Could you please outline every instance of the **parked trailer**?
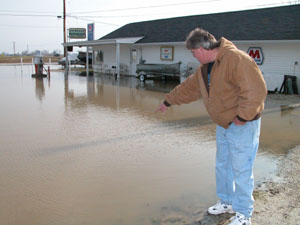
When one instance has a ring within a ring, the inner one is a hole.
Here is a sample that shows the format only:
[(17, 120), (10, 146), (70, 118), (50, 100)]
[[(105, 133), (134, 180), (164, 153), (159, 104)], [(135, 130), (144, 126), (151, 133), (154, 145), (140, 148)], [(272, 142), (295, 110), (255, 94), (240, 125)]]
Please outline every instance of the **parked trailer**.
[(137, 64), (137, 71), (136, 69), (137, 76), (140, 80), (140, 81), (144, 82), (147, 78), (152, 77), (160, 77), (163, 79), (167, 76), (171, 76), (173, 77), (180, 76), (180, 66), (181, 62), (177, 62), (179, 63), (169, 64), (147, 64), (141, 63), (143, 64)]

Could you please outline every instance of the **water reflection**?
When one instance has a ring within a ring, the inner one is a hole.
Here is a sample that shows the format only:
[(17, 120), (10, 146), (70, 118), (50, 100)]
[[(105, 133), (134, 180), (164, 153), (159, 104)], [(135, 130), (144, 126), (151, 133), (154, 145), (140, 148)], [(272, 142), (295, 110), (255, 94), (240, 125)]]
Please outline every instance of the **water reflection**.
[(67, 77), (65, 79), (65, 97), (73, 102), (72, 107), (88, 107), (89, 104), (105, 107), (109, 107), (113, 109), (117, 110), (121, 108), (130, 108), (134, 110), (140, 109), (140, 111), (145, 110), (153, 112), (155, 108), (153, 104), (148, 105), (150, 100), (154, 102), (158, 105), (163, 97), (161, 91), (167, 92), (177, 85), (177, 83), (168, 83), (153, 81), (149, 81), (146, 83), (142, 83), (137, 80), (138, 79), (125, 77), (117, 80), (110, 76), (96, 76), (92, 77), (86, 77), (86, 92), (83, 94), (75, 94), (76, 90), (69, 87), (69, 81)]
[(45, 96), (45, 91), (43, 78), (35, 78), (35, 90), (36, 96), (41, 102)]
[(300, 144), (300, 131), (299, 127), (300, 123), (299, 109), (281, 111), (279, 107), (278, 110), (271, 113), (267, 113), (263, 114), (262, 122), (261, 143), (260, 145), (262, 149), (264, 149), (273, 154), (279, 155), (286, 154), (288, 150), (293, 148)]
[[(125, 77), (117, 80), (110, 76), (91, 76), (86, 78), (86, 90), (84, 93), (79, 88), (81, 94), (76, 94), (76, 88), (69, 88), (69, 82), (67, 78), (65, 80), (65, 90), (66, 108), (72, 110), (78, 108), (87, 108), (92, 105), (104, 108), (109, 108), (117, 111), (126, 109), (132, 111), (148, 118), (157, 118), (157, 116), (153, 111), (160, 103), (164, 97), (164, 93), (168, 92), (178, 84), (177, 82), (148, 81), (144, 83), (139, 82), (137, 79)], [(297, 128), (300, 122), (297, 114), (295, 115), (296, 110), (287, 110), (281, 111), (277, 109), (271, 113), (267, 112), (263, 114), (263, 119), (261, 135), (261, 151), (267, 151), (276, 154), (285, 154), (288, 149), (296, 146), (299, 142), (298, 137), (300, 132)], [(177, 107), (172, 107), (169, 114), (160, 121), (163, 124), (170, 127), (176, 126), (177, 129), (185, 127), (199, 127), (208, 125), (212, 123), (204, 108), (200, 100), (199, 103)], [(282, 135), (283, 130), (286, 135)], [(194, 108), (196, 104), (198, 108)]]

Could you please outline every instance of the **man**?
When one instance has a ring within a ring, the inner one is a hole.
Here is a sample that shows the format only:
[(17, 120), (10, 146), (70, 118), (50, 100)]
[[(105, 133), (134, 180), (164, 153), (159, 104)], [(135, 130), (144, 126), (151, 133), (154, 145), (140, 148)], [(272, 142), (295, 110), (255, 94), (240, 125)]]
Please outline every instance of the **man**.
[(203, 29), (197, 28), (188, 35), (186, 42), (186, 47), (191, 51), (193, 55), (201, 64), (195, 74), (191, 75), (183, 82), (166, 95), (165, 101), (159, 106), (158, 111), (165, 113), (168, 107), (175, 105), (186, 104), (196, 100), (202, 97), (207, 110), (213, 121), (217, 124), (216, 133), (217, 150), (216, 155), (216, 192), (220, 200), (213, 206), (208, 209), (208, 213), (216, 215), (223, 213), (237, 213), (231, 220), (230, 225), (251, 225), (251, 218), (254, 200), (252, 195), (254, 187), (253, 172), (253, 163), (258, 149), (260, 130), (260, 116), (264, 107), (264, 103), (267, 93), (266, 85), (260, 70), (252, 58), (242, 51), (237, 49), (233, 43), (222, 37), (218, 42), (213, 35)]

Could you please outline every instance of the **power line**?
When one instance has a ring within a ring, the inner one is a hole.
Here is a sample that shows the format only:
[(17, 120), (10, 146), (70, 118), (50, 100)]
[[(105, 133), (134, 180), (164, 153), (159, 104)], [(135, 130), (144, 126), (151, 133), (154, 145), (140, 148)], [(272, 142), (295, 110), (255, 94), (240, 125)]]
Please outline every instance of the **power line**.
[(220, 0), (206, 0), (202, 1), (191, 2), (181, 3), (177, 3), (171, 4), (159, 5), (149, 6), (139, 7), (127, 8), (115, 9), (107, 10), (95, 11), (77, 12), (70, 13), (70, 15), (75, 14), (95, 13), (102, 12), (122, 11), (129, 10), (142, 9), (157, 8), (162, 7), (175, 6), (180, 5), (197, 4), (202, 3), (213, 2), (222, 1)]
[[(105, 12), (122, 11), (140, 9), (158, 8), (161, 7), (173, 6), (182, 5), (195, 4), (211, 2), (223, 1), (221, 0), (204, 0), (206, 1), (189, 2), (183, 3), (179, 3), (162, 5), (148, 6), (142, 7), (126, 8), (106, 10), (96, 11), (77, 12), (69, 13), (69, 17), (70, 17), (74, 14), (96, 13)], [(130, 14), (130, 15), (107, 16), (92, 15), (86, 16), (81, 15), (80, 17), (83, 18), (109, 18), (128, 17), (143, 16), (162, 15), (166, 15), (166, 13), (161, 13), (159, 14), (152, 14), (134, 15)], [(277, 6), (281, 5), (290, 4), (290, 2), (283, 2), (279, 3), (275, 3), (265, 4), (255, 5), (247, 7), (248, 8), (262, 7), (271, 6)]]
[[(129, 14), (131, 15), (124, 15), (110, 16), (96, 15), (82, 16), (84, 15), (78, 16), (71, 16), (74, 14), (81, 13), (79, 12), (74, 12), (76, 13), (71, 13), (70, 12), (69, 17), (77, 18), (78, 19), (90, 21), (95, 21), (93, 20), (88, 20), (83, 18), (113, 18), (130, 17), (147, 16), (162, 15), (166, 15), (166, 13), (151, 14), (135, 15)], [(82, 13), (89, 13), (104, 12), (119, 11), (123, 10), (140, 9), (147, 8), (162, 7), (178, 5), (194, 4), (207, 2), (222, 1), (220, 0), (212, 0), (208, 1), (181, 3), (164, 5), (153, 6), (141, 7), (132, 8), (116, 9), (99, 11), (81, 12)], [(269, 6), (273, 6), (287, 4), (291, 2), (283, 2), (281, 3), (274, 3), (257, 5), (246, 7), (249, 8), (262, 7)], [(119, 25), (106, 23), (100, 22), (99, 23), (110, 25), (121, 26)]]
[[(58, 18), (58, 16), (56, 15), (36, 15), (30, 14), (32, 15), (28, 14), (0, 14), (0, 16), (9, 16), (26, 17), (53, 17)], [(104, 25), (120, 26), (120, 25), (109, 23), (107, 23), (99, 21), (90, 20), (82, 18), (80, 17), (82, 16), (76, 16), (66, 15), (67, 17), (72, 18), (88, 21), (93, 21), (97, 23), (106, 24)], [(93, 18), (92, 16), (91, 18)], [(29, 27), (28, 25), (27, 27)]]
[[(73, 14), (78, 14), (103, 12), (122, 11), (140, 9), (158, 8), (160, 7), (175, 6), (182, 5), (195, 4), (212, 2), (223, 1), (221, 0), (203, 0), (205, 1), (200, 1), (181, 3), (167, 4), (163, 5), (159, 5), (140, 7), (128, 8), (116, 9), (106, 10), (96, 11), (82, 12), (78, 12), (70, 13), (66, 15), (67, 17), (82, 20), (88, 21), (92, 21), (96, 23), (104, 24), (105, 25), (120, 26), (120, 25), (98, 21), (93, 20), (87, 18), (110, 18), (133, 17), (142, 16), (163, 15), (161, 14), (157, 14), (129, 15), (107, 16), (92, 15), (86, 16), (80, 15), (82, 16), (73, 16)], [(59, 16), (52, 14), (30, 14), (0, 13), (0, 16), (5, 16), (26, 17), (52, 17), (58, 18)], [(279, 5), (290, 4), (290, 2), (282, 2), (280, 3), (261, 4), (259, 5), (249, 6), (246, 8), (250, 8), (261, 7)], [(37, 13), (34, 11), (18, 11), (4, 10), (0, 10), (0, 12), (26, 12)], [(26, 27), (38, 28), (40, 27), (30, 26), (23, 26)], [(14, 26), (19, 27), (16, 25), (11, 25)], [(6, 26), (4, 25), (0, 25), (1, 26)], [(47, 12), (45, 13), (49, 13), (51, 12)], [(163, 14), (164, 15), (166, 15), (166, 13)], [(40, 13), (42, 12), (37, 12)]]
[(57, 17), (57, 15), (44, 15), (40, 14), (36, 15), (32, 14), (10, 14), (6, 13), (8, 14), (4, 13), (6, 14), (0, 14), (0, 16), (11, 16), (26, 17)]
[(11, 27), (26, 28), (48, 28), (46, 29), (50, 28), (54, 28), (56, 29), (61, 27), (55, 26), (36, 26), (20, 25), (14, 25), (0, 24), (0, 27)]
[(61, 13), (62, 15), (62, 12), (50, 12), (36, 11), (25, 11), (11, 10), (0, 10), (0, 12), (9, 12), (16, 13), (14, 12), (21, 13), (19, 12), (24, 13), (53, 13), (57, 14)]
[[(105, 24), (103, 25), (117, 26), (121, 26), (117, 24), (108, 23), (100, 21), (93, 20), (91, 19), (81, 18), (81, 16), (66, 16), (73, 19), (75, 19), (87, 21), (91, 21), (96, 23)], [(56, 28), (58, 27), (42, 26), (38, 26), (16, 25), (12, 25), (0, 24), (0, 27), (16, 27), (39, 28)], [(0, 14), (0, 16), (18, 16), (23, 17), (21, 16), (30, 17), (53, 17), (57, 18), (57, 16), (55, 15), (27, 15), (5, 14)]]
[[(114, 9), (97, 11), (93, 11), (79, 12), (69, 13), (66, 15), (67, 17), (80, 18), (83, 20), (84, 16), (86, 18), (103, 18), (124, 17), (141, 16), (158, 15), (163, 15), (161, 14), (156, 14), (130, 15), (110, 16), (100, 16), (96, 15), (82, 16), (71, 16), (74, 14), (96, 13), (103, 12), (124, 11), (128, 10), (143, 9), (155, 8), (173, 6), (204, 3), (221, 1), (223, 0), (205, 0), (203, 1), (189, 2), (183, 3), (179, 3), (160, 5), (150, 6), (140, 7), (128, 8)], [(6, 16), (27, 17), (53, 17), (58, 18), (57, 14), (28, 14), (4, 13), (0, 13), (0, 16)], [(290, 2), (283, 2), (279, 3), (276, 3), (264, 4), (249, 6), (250, 8), (259, 7), (270, 6), (279, 5), (290, 4)], [(28, 11), (18, 11), (4, 10), (0, 10), (0, 12), (23, 12), (40, 13), (42, 12)], [(113, 25), (118, 26), (120, 25), (105, 23), (108, 25)], [(98, 22), (104, 24), (106, 24), (102, 22)], [(51, 13), (49, 12), (44, 12), (47, 13)], [(60, 14), (62, 13), (57, 13)]]
[(99, 16), (95, 15), (89, 16), (70, 16), (72, 15), (68, 16), (71, 17), (78, 18), (76, 17), (85, 18), (116, 18), (131, 17), (138, 17), (153, 16), (162, 15), (166, 15), (166, 13), (162, 14), (163, 13), (158, 13), (154, 14), (146, 14), (140, 15), (142, 14), (136, 15), (132, 14), (128, 15), (124, 15), (110, 16)]
[(120, 25), (110, 23), (100, 22), (102, 21), (97, 21), (89, 19), (82, 18), (82, 16), (67, 16), (70, 18), (82, 20), (87, 21), (98, 23), (106, 25), (118, 26), (122, 26)]
[[(97, 12), (106, 12), (119, 11), (123, 11), (135, 9), (140, 9), (155, 8), (171, 6), (184, 5), (191, 4), (195, 4), (220, 1), (222, 0), (204, 0), (202, 1), (190, 2), (182, 3), (178, 3), (162, 5), (151, 6), (139, 7), (132, 8), (114, 9), (108, 10), (96, 11), (80, 12), (68, 13), (68, 16), (75, 14)], [(14, 12), (29, 13), (40, 13), (38, 14), (18, 14), (4, 13), (0, 13), (0, 16), (20, 16), (39, 17), (57, 17), (57, 15), (45, 14), (39, 14), (43, 12), (29, 11), (22, 11), (4, 10), (0, 10), (0, 12), (9, 12), (16, 13)], [(53, 13), (62, 14), (61, 12), (45, 12), (43, 13)]]
[[(168, 4), (162, 5), (146, 6), (142, 7), (126, 8), (116, 9), (112, 9), (97, 11), (76, 12), (70, 14), (90, 13), (95, 12), (102, 12), (121, 11), (136, 9), (139, 9), (154, 8), (172, 6), (183, 5), (192, 4), (207, 3), (211, 2), (222, 1), (223, 0), (204, 0), (202, 1), (189, 2), (181, 3)], [(2, 12), (7, 12), (8, 14), (3, 14), (1, 15), (24, 16), (44, 16), (40, 14), (40, 13), (44, 13), (46, 14), (45, 16), (57, 16), (55, 15), (48, 15), (51, 14), (62, 14), (62, 12), (57, 12), (35, 11), (31, 11), (7, 10), (0, 10), (0, 14)], [(251, 6), (250, 7), (272, 6), (275, 5), (294, 4), (299, 4), (299, 1), (288, 1), (286, 2), (279, 2), (275, 3), (263, 4)], [(9, 11), (11, 13), (37, 13), (37, 15), (32, 15), (28, 14), (24, 15), (14, 14), (9, 14)]]

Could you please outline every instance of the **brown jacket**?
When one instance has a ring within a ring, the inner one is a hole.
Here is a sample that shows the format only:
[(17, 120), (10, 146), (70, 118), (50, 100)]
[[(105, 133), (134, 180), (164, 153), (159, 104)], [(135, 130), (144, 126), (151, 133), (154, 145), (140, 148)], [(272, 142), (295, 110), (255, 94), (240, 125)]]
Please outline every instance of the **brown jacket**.
[(195, 74), (191, 75), (182, 83), (173, 89), (170, 93), (165, 96), (168, 103), (177, 105), (189, 103), (202, 97), (207, 110), (213, 121), (226, 129), (236, 116), (247, 121), (250, 121), (259, 117), (264, 107), (264, 103), (267, 93), (266, 85), (260, 70), (252, 58), (242, 51), (236, 48), (234, 44), (224, 38), (221, 38), (221, 45), (217, 56), (211, 71), (210, 84), (208, 87), (207, 76), (207, 65), (199, 66)]

